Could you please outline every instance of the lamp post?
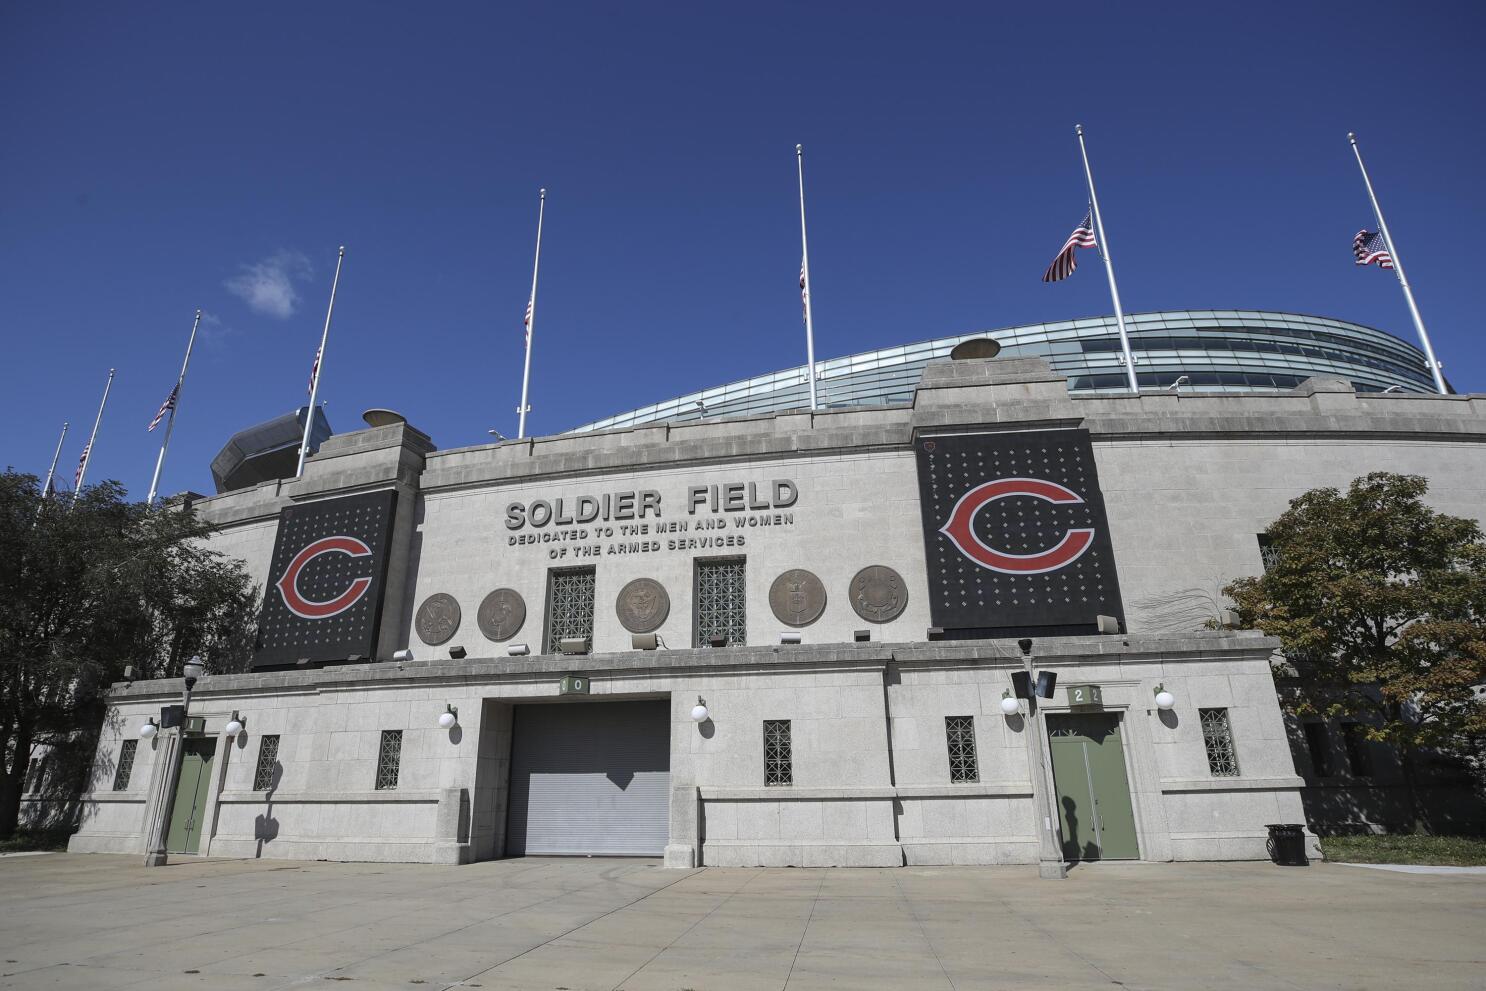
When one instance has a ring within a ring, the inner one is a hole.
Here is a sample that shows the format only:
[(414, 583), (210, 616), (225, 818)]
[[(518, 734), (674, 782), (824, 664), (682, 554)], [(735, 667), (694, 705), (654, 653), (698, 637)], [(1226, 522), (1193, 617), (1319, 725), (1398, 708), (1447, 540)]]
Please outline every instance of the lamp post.
[(1039, 806), (1044, 818), (1043, 828), (1037, 830), (1039, 841), (1039, 876), (1044, 879), (1064, 879), (1067, 875), (1067, 869), (1059, 847), (1059, 838), (1055, 824), (1056, 812), (1047, 785), (1048, 776), (1044, 744), (1046, 731), (1044, 721), (1037, 701), (1036, 678), (1034, 674), (1032, 652), (1033, 640), (1024, 637), (1018, 643), (1022, 653), (1028, 680), (1027, 695), (1030, 757), (1034, 765), (1031, 775), (1035, 806)]
[(158, 804), (145, 862), (146, 867), (163, 866), (169, 861), (166, 849), (170, 815), (183, 761), (183, 751), (192, 689), (204, 670), (200, 658), (194, 655), (183, 667), (183, 705), (180, 725), (170, 744), (173, 749), (167, 754), (168, 768), (163, 789), (158, 798)]

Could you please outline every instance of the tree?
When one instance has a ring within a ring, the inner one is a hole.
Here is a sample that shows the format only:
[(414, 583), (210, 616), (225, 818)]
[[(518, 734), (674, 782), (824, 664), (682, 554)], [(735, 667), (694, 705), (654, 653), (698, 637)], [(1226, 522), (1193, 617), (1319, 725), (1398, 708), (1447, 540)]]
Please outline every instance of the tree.
[[(193, 653), (206, 657), (211, 672), (244, 670), (256, 620), (256, 590), (239, 563), (207, 548), (203, 539), (213, 531), (188, 508), (170, 507), (154, 509), (126, 501), (124, 489), (113, 481), (92, 486), (72, 497), (41, 498), (36, 477), (7, 470), (0, 478), (0, 838), (15, 831), (27, 765), (36, 744), (44, 742), (84, 763), (91, 761), (108, 688), (132, 664), (136, 679), (175, 676)], [(56, 785), (75, 790), (79, 778), (61, 773)]]
[(1417, 780), (1418, 750), (1431, 747), (1464, 756), (1478, 751), (1486, 734), (1486, 640), (1486, 543), (1476, 521), (1438, 513), (1421, 502), (1428, 485), (1422, 477), (1376, 472), (1353, 481), (1345, 494), (1334, 488), (1315, 489), (1300, 496), (1265, 532), (1275, 552), (1264, 576), (1239, 579), (1226, 587), (1245, 623), (1279, 639), (1297, 674), (1296, 714), (1365, 716), (1368, 737), (1398, 746), (1418, 819)]

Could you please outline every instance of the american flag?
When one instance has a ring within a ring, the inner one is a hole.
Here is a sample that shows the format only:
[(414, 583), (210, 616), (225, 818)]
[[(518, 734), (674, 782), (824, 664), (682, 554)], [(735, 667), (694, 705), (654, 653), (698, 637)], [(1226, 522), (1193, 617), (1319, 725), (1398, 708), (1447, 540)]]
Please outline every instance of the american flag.
[(74, 476), (74, 489), (76, 490), (80, 484), (82, 479), (84, 470), (88, 461), (91, 445), (91, 440), (85, 447), (80, 457)]
[(307, 393), (313, 398), (315, 386), (319, 368), (321, 356), (321, 351), (317, 349), (308, 381)]
[(162, 404), (157, 413), (149, 424), (147, 432), (152, 432), (161, 422), (165, 417), (168, 412), (174, 409), (176, 404), (179, 382), (172, 390), (168, 397)]
[(1357, 265), (1367, 265), (1375, 262), (1383, 269), (1393, 269), (1394, 265), (1391, 255), (1387, 249), (1387, 245), (1380, 232), (1373, 232), (1363, 229), (1354, 236), (1353, 247)]
[(809, 292), (807, 283), (806, 264), (803, 258), (800, 272), (799, 283), (801, 289), (802, 309), (802, 316), (808, 316)]
[(1057, 255), (1047, 269), (1042, 278), (1045, 283), (1059, 281), (1066, 278), (1076, 270), (1075, 250), (1080, 247), (1097, 247), (1092, 224), (1092, 211), (1090, 210), (1082, 221), (1074, 229)]

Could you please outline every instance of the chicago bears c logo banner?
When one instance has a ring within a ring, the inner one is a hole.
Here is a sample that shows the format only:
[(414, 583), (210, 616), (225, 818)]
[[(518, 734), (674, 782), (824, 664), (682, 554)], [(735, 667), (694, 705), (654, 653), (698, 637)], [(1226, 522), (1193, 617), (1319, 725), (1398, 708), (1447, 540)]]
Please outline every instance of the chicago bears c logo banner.
[(1088, 431), (1071, 429), (921, 437), (916, 444), (932, 621), (952, 637), (991, 637), (1093, 633), (1100, 614), (1124, 618), (1102, 497)]
[(374, 658), (396, 494), (390, 491), (288, 506), (282, 511), (261, 615), (253, 668), (260, 669), (296, 665), (301, 659), (317, 664), (355, 657)]

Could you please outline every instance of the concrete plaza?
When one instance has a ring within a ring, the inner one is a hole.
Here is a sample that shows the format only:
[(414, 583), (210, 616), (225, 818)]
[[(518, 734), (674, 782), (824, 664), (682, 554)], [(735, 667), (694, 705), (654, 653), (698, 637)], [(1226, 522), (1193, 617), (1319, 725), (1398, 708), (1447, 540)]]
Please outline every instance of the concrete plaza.
[(1094, 865), (1076, 868), (1065, 882), (1039, 881), (1034, 868), (761, 869), (664, 870), (655, 861), (616, 859), (517, 859), (461, 867), (189, 859), (151, 871), (137, 857), (58, 854), (0, 860), (0, 988), (254, 989), (544, 989), (548, 991), (682, 989), (1130, 988), (1231, 989), (1486, 988), (1486, 876), (1394, 873), (1323, 864), (1287, 869), (1262, 863)]

